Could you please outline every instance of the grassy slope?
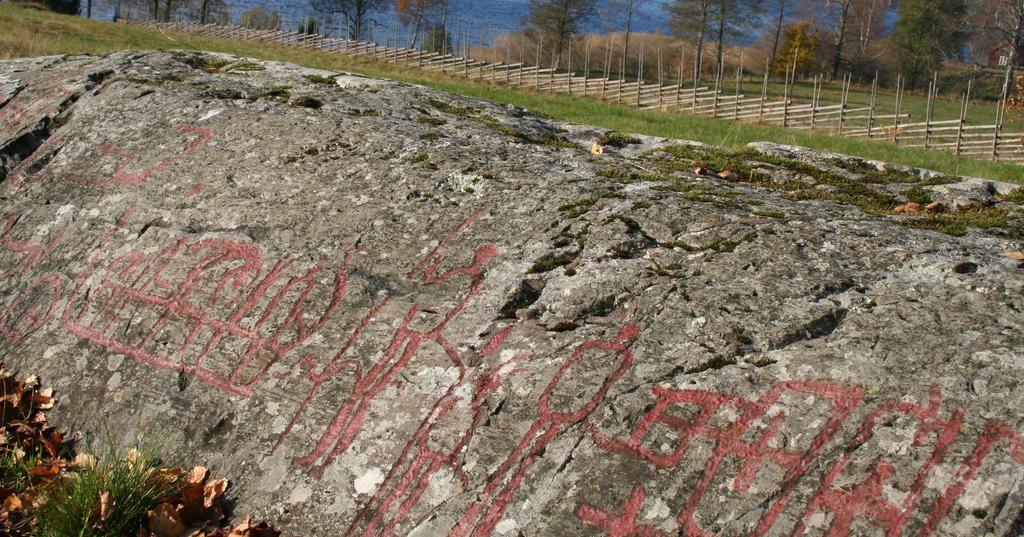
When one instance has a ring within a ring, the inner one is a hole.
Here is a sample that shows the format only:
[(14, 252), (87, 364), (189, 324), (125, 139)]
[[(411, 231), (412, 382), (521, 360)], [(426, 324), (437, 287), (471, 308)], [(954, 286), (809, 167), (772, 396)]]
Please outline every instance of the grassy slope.
[(981, 176), (994, 179), (1024, 183), (1024, 167), (1006, 163), (994, 163), (925, 150), (896, 147), (890, 144), (833, 137), (822, 134), (789, 131), (775, 127), (736, 124), (730, 121), (641, 111), (617, 105), (561, 95), (551, 95), (464, 80), (460, 78), (343, 56), (281, 46), (205, 38), (127, 26), (9, 6), (0, 7), (0, 58), (70, 53), (100, 54), (117, 50), (140, 49), (190, 49), (214, 51), (295, 63), (318, 68), (349, 71), (423, 85), (464, 95), (517, 105), (555, 118), (617, 130), (665, 137), (686, 139), (731, 146), (741, 146), (753, 141), (767, 140), (928, 168), (952, 174)]

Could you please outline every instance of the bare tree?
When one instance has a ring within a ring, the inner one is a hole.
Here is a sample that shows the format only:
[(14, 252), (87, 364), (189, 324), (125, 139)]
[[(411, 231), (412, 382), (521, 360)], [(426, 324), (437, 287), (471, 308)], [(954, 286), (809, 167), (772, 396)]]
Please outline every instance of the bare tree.
[(348, 22), (349, 35), (350, 39), (362, 39), (366, 22), (370, 14), (383, 8), (388, 0), (312, 0), (314, 11), (330, 15), (339, 14)]
[(634, 22), (640, 8), (650, 0), (608, 0), (607, 6), (608, 18), (618, 21), (622, 21), (624, 25), (624, 32), (623, 57), (628, 57), (628, 53)]
[(770, 71), (774, 70), (777, 55), (785, 19), (788, 0), (777, 0), (778, 6), (778, 13), (775, 22), (775, 30), (772, 48), (770, 53), (769, 68)]
[(676, 36), (694, 41), (696, 51), (694, 68), (695, 76), (699, 78), (703, 70), (704, 47), (709, 31), (709, 25), (716, 9), (716, 0), (675, 0), (668, 8), (670, 19), (670, 27)]
[(567, 44), (572, 37), (579, 32), (581, 24), (596, 15), (596, 0), (530, 0), (530, 7), (529, 24), (546, 40), (556, 62), (560, 59)]
[(430, 22), (426, 17), (431, 13), (444, 5), (444, 12), (447, 13), (447, 0), (394, 0), (396, 11), (402, 24), (411, 29), (409, 47), (415, 47), (419, 39), (421, 31), (430, 26)]
[(726, 41), (753, 26), (758, 20), (763, 0), (676, 0), (669, 6), (670, 24), (675, 34), (695, 40), (697, 52), (697, 61), (695, 69), (699, 75), (703, 64), (703, 48), (708, 35), (713, 31), (716, 44), (716, 68), (722, 68)]
[(855, 0), (825, 0), (825, 6), (834, 12), (833, 40), (834, 52), (831, 73), (833, 79), (838, 78), (840, 69), (844, 60), (843, 55), (851, 9)]

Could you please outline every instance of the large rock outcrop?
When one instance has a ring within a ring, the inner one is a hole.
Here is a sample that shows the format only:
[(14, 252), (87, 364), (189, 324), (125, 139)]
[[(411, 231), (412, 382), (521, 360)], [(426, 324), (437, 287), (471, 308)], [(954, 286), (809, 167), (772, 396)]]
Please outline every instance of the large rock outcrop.
[(208, 463), (237, 483), (238, 510), (277, 520), (292, 535), (384, 536), (1019, 535), (1024, 529), (1024, 278), (1020, 194), (1011, 187), (766, 144), (735, 152), (559, 124), (517, 110), (406, 85), (279, 64), (192, 53), (119, 53), (104, 57), (62, 57), (0, 62), (0, 352), (8, 365), (45, 376), (63, 394), (59, 414), (88, 440), (147, 441), (179, 456)]

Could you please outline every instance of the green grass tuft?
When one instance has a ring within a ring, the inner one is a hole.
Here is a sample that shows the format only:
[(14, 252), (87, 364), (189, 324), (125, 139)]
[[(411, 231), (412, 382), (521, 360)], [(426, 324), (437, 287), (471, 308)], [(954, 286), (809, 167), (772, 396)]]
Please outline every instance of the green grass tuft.
[[(145, 523), (148, 512), (156, 507), (162, 500), (178, 493), (182, 486), (181, 478), (157, 473), (158, 459), (150, 453), (143, 453), (136, 457), (111, 451), (93, 468), (80, 470), (75, 476), (62, 483), (57, 483), (45, 494), (45, 501), (36, 512), (39, 523), (36, 535), (40, 537), (117, 537), (132, 535)], [(100, 520), (97, 510), (101, 493), (109, 493), (113, 500), (113, 508), (106, 520)]]
[(336, 85), (336, 78), (333, 76), (325, 76), (313, 74), (309, 74), (304, 76), (304, 78), (313, 83), (317, 84), (332, 85)]
[(641, 140), (631, 135), (613, 131), (608, 131), (598, 139), (598, 144), (605, 146), (620, 148), (630, 145), (640, 144)]

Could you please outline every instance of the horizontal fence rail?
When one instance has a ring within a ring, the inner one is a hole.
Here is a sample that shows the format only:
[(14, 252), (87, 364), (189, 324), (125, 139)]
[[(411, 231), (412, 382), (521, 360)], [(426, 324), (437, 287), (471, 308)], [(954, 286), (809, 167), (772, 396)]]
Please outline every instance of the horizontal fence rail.
[[(605, 68), (605, 77), (589, 77), (590, 66), (586, 65), (582, 74), (555, 64), (548, 67), (470, 58), (468, 54), (445, 54), (401, 46), (398, 38), (391, 44), (349, 39), (339, 39), (313, 33), (292, 32), (278, 29), (253, 29), (235, 25), (205, 24), (194, 21), (165, 22), (119, 19), (121, 23), (210, 37), (270, 43), (354, 56), (363, 56), (408, 67), (547, 92), (590, 98), (616, 103), (638, 109), (697, 115), (746, 123), (773, 125), (795, 130), (827, 132), (837, 136), (884, 141), (902, 146), (954, 152), (958, 155), (1024, 164), (1024, 132), (1004, 132), (1005, 102), (998, 103), (996, 124), (986, 125), (967, 124), (971, 87), (963, 94), (958, 118), (941, 120), (931, 117), (937, 95), (935, 81), (929, 88), (927, 113), (924, 121), (911, 122), (911, 115), (901, 110), (904, 93), (904, 81), (897, 81), (895, 103), (890, 113), (876, 105), (877, 81), (872, 85), (870, 105), (853, 107), (848, 101), (852, 79), (846, 76), (842, 82), (841, 102), (824, 104), (821, 99), (821, 85), (816, 81), (810, 103), (797, 102), (791, 95), (796, 76), (787, 76), (782, 99), (768, 97), (768, 76), (764, 77), (761, 96), (748, 97), (740, 93), (739, 76), (733, 92), (729, 94), (720, 70), (714, 88), (695, 82), (686, 85), (680, 80), (674, 84), (651, 83), (638, 76), (627, 79), (622, 75), (614, 79)], [(639, 72), (643, 72), (643, 52), (641, 48)]]

